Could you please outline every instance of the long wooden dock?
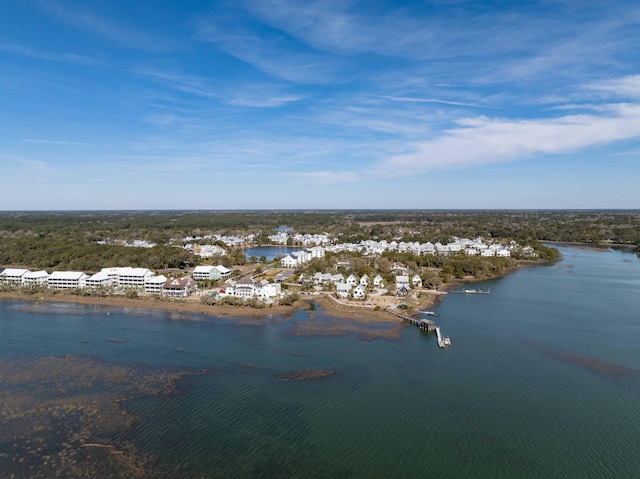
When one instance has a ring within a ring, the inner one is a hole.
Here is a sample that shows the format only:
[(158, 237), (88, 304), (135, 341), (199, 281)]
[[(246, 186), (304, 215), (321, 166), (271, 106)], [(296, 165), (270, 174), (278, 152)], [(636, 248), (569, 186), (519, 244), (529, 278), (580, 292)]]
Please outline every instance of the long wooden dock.
[(436, 325), (434, 321), (426, 319), (414, 318), (401, 314), (394, 310), (388, 309), (386, 311), (391, 314), (404, 320), (405, 321), (417, 326), (428, 331), (436, 331)]
[(463, 289), (465, 290), (457, 291), (450, 291), (449, 294), (484, 294), (489, 295), (490, 293), (490, 289), (486, 291), (471, 289)]

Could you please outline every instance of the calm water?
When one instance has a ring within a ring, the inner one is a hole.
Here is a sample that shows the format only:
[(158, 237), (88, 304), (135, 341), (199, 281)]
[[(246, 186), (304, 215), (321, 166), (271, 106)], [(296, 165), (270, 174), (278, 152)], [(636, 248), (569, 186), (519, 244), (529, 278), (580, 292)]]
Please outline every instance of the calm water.
[(300, 247), (273, 246), (267, 246), (263, 247), (248, 248), (244, 250), (247, 259), (253, 256), (259, 258), (264, 255), (268, 262), (279, 256), (283, 257), (284, 256), (294, 251), (298, 251), (304, 248)]
[[(338, 337), (294, 337), (286, 334), (292, 322), (304, 320), (310, 312), (297, 312), (293, 319), (250, 326), (213, 318), (199, 321), (185, 321), (167, 314), (51, 304), (49, 313), (34, 311), (26, 302), (0, 301), (0, 357), (92, 354), (105, 360), (163, 366), (211, 367), (213, 372), (180, 381), (180, 395), (132, 401), (127, 406), (142, 418), (133, 435), (141, 448), (161, 455), (167, 464), (191, 467), (195, 475), (223, 477), (353, 477), (361, 478), (430, 477), (446, 478), (640, 477), (640, 261), (634, 254), (561, 248), (565, 259), (553, 265), (523, 269), (502, 279), (473, 286), (491, 290), (491, 295), (452, 295), (438, 307), (438, 322), (454, 344), (448, 350), (437, 349), (435, 338), (407, 325), (400, 341), (360, 341), (353, 335)], [(277, 373), (303, 369), (335, 370), (335, 376), (315, 381), (278, 381)], [(107, 343), (106, 338), (121, 338), (125, 343)], [(253, 364), (251, 369), (240, 367), (240, 362)]]

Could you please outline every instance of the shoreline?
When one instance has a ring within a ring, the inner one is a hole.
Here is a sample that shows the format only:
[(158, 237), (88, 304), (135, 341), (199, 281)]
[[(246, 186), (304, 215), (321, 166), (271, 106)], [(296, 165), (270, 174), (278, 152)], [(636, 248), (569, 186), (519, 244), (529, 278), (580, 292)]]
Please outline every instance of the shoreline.
[[(324, 313), (329, 316), (368, 323), (375, 322), (402, 322), (398, 318), (381, 309), (376, 310), (372, 307), (365, 306), (363, 302), (347, 302), (331, 297), (327, 294), (308, 295), (289, 306), (276, 305), (258, 309), (244, 306), (210, 305), (201, 304), (198, 297), (183, 300), (169, 299), (160, 299), (156, 297), (141, 297), (134, 299), (114, 296), (104, 297), (78, 296), (60, 294), (52, 295), (35, 294), (31, 295), (15, 292), (0, 292), (0, 300), (17, 300), (34, 303), (63, 303), (132, 309), (164, 311), (171, 313), (184, 313), (235, 319), (266, 319), (274, 315), (289, 316), (300, 310), (310, 310), (312, 302), (322, 308)], [(446, 298), (448, 292), (468, 283), (482, 281), (469, 278), (452, 280), (448, 283), (443, 284), (439, 290), (425, 290), (419, 291), (421, 299), (419, 309), (430, 309), (436, 306)], [(392, 303), (402, 299), (393, 296)]]
[[(118, 296), (101, 297), (77, 296), (62, 294), (49, 295), (37, 294), (31, 295), (15, 292), (0, 292), (0, 299), (17, 300), (35, 303), (64, 303), (145, 310), (158, 310), (173, 313), (197, 314), (219, 318), (265, 320), (275, 316), (291, 316), (299, 310), (311, 310), (313, 303), (321, 307), (325, 315), (366, 323), (381, 322), (394, 323), (402, 320), (386, 312), (384, 307), (376, 310), (371, 306), (366, 306), (364, 301), (347, 301), (335, 298), (326, 293), (308, 294), (290, 306), (276, 305), (258, 309), (244, 306), (214, 305), (201, 304), (198, 296), (185, 299), (168, 299), (155, 296), (147, 297), (143, 296), (135, 299)], [(419, 310), (429, 310), (437, 306), (447, 297), (447, 293), (466, 284), (501, 278), (521, 268), (535, 266), (543, 263), (538, 261), (518, 262), (516, 267), (507, 271), (503, 275), (487, 278), (476, 278), (469, 276), (462, 278), (452, 278), (446, 283), (441, 284), (438, 290), (416, 290), (419, 294), (419, 302), (414, 305)], [(404, 298), (393, 297), (384, 297), (384, 299), (392, 298), (390, 304), (404, 303)], [(376, 297), (374, 296), (365, 302), (373, 304)]]

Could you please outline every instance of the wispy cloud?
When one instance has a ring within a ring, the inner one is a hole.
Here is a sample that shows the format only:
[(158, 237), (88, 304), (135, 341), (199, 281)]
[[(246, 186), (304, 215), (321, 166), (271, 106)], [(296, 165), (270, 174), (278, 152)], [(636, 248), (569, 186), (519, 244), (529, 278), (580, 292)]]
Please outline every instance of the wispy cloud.
[(88, 4), (84, 4), (82, 9), (71, 9), (54, 0), (39, 1), (41, 7), (59, 21), (90, 34), (103, 38), (118, 46), (128, 48), (151, 51), (159, 51), (176, 50), (178, 42), (159, 35), (150, 33), (135, 27), (119, 24), (116, 20), (109, 19), (104, 15), (87, 9)]
[(398, 102), (419, 103), (431, 103), (458, 106), (472, 107), (476, 108), (481, 107), (495, 108), (496, 107), (457, 101), (451, 101), (442, 99), (430, 98), (398, 97), (400, 96), (382, 96), (382, 98), (392, 101)]
[(19, 45), (0, 43), (0, 50), (23, 56), (57, 62), (75, 63), (87, 65), (96, 65), (100, 63), (98, 60), (87, 56), (73, 53), (57, 53), (33, 50)]
[(209, 79), (201, 76), (149, 69), (140, 69), (135, 72), (145, 76), (162, 85), (173, 90), (188, 94), (217, 100), (230, 105), (254, 107), (277, 107), (285, 104), (302, 100), (306, 95), (290, 93), (278, 85), (255, 82), (248, 84), (239, 83), (231, 85), (218, 80)]
[(626, 76), (628, 77), (595, 82), (588, 86), (587, 88), (597, 92), (600, 92), (608, 96), (634, 98), (640, 98), (640, 75)]
[(345, 76), (341, 72), (346, 69), (346, 65), (338, 58), (307, 48), (284, 35), (276, 33), (259, 35), (240, 26), (231, 29), (229, 24), (222, 26), (218, 18), (200, 20), (195, 37), (199, 41), (212, 43), (218, 46), (222, 51), (243, 61), (272, 77), (291, 82), (306, 84), (330, 84), (343, 81)]
[(484, 117), (459, 120), (460, 127), (447, 130), (435, 139), (415, 144), (413, 148), (414, 152), (396, 156), (380, 163), (375, 170), (376, 174), (389, 175), (409, 175), (435, 169), (471, 167), (499, 163), (510, 162), (545, 154), (573, 153), (583, 149), (616, 141), (631, 139), (640, 137), (640, 105), (628, 104), (618, 104), (609, 106), (607, 114), (597, 115), (573, 115), (556, 118), (532, 120), (491, 119)]

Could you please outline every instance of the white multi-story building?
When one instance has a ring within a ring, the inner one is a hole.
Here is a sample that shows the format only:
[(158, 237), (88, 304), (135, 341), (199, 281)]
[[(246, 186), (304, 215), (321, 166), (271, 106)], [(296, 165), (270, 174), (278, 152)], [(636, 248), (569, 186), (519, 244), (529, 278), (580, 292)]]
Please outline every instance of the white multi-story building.
[(197, 281), (205, 281), (217, 279), (213, 276), (219, 277), (219, 272), (215, 266), (205, 265), (199, 265), (201, 266), (196, 266), (192, 274), (193, 279)]
[(50, 288), (59, 289), (80, 289), (85, 287), (88, 276), (85, 272), (65, 271), (54, 271), (48, 278), (47, 283)]
[(107, 274), (113, 281), (114, 286), (122, 288), (136, 288), (143, 289), (144, 287), (145, 281), (155, 276), (155, 273), (146, 268), (120, 267), (111, 267), (109, 268), (104, 268), (100, 271)]
[(22, 281), (23, 285), (32, 285), (37, 284), (46, 285), (49, 275), (46, 271), (42, 270), (40, 271), (28, 272), (22, 277)]
[(4, 283), (22, 284), (24, 275), (30, 272), (30, 270), (26, 269), (8, 268), (0, 273), (0, 281)]
[(113, 279), (105, 272), (101, 271), (87, 278), (85, 282), (86, 286), (92, 288), (97, 288), (101, 287), (108, 288), (113, 285)]
[(144, 286), (144, 292), (148, 294), (162, 294), (163, 288), (166, 282), (167, 282), (167, 278), (163, 275), (158, 275), (160, 276), (155, 276), (145, 281)]

